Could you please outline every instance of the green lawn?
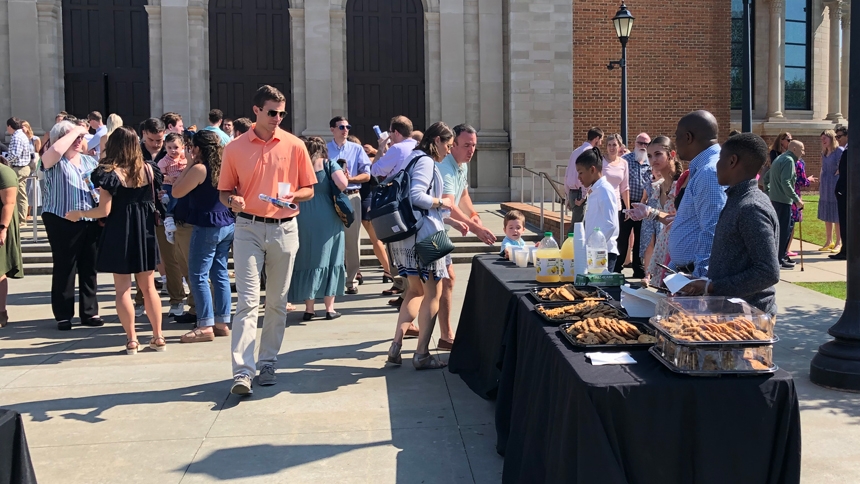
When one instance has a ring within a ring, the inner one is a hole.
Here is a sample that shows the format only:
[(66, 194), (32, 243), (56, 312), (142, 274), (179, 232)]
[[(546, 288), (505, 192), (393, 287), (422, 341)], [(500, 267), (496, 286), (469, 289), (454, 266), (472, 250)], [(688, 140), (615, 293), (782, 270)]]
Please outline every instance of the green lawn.
[[(823, 245), (826, 239), (824, 222), (817, 218), (817, 214), (819, 194), (810, 194), (801, 196), (804, 202), (803, 221), (800, 225), (795, 224), (794, 238), (800, 239), (801, 229), (802, 228), (804, 242), (808, 242), (815, 246), (809, 249), (814, 250)], [(803, 250), (809, 250), (806, 246)]]
[(839, 282), (797, 282), (796, 284), (830, 296), (844, 300), (846, 299), (847, 285), (845, 281)]

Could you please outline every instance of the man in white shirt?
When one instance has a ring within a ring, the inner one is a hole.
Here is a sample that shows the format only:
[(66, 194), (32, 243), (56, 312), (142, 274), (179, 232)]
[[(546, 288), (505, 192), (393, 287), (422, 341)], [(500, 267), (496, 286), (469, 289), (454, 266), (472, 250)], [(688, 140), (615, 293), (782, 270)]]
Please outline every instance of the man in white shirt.
[(89, 127), (94, 130), (94, 134), (85, 136), (87, 140), (87, 154), (94, 156), (97, 160), (100, 155), (100, 139), (107, 134), (107, 129), (103, 122), (103, 116), (97, 111), (92, 111), (87, 117)]
[(620, 203), (613, 187), (602, 174), (602, 157), (597, 149), (587, 150), (574, 162), (582, 186), (590, 189), (587, 205), (584, 216), (584, 224), (586, 239), (599, 227), (607, 241), (607, 269), (612, 272), (618, 253), (617, 240), (619, 232), (618, 214), (620, 209)]
[[(378, 150), (372, 161), (371, 170), (371, 175), (375, 177), (386, 178), (398, 172), (412, 159), (411, 155), (418, 143), (412, 136), (413, 130), (413, 124), (407, 117), (400, 115), (391, 119), (387, 138), (378, 140)], [(384, 296), (401, 295), (407, 288), (407, 279), (397, 275), (397, 269), (392, 262), (389, 269), (393, 280), (393, 286), (389, 289), (382, 292)], [(397, 307), (402, 303), (402, 296), (389, 300), (388, 304)]]
[(601, 146), (604, 137), (604, 133), (599, 127), (593, 127), (588, 131), (587, 136), (588, 141), (572, 152), (565, 174), (565, 186), (568, 191), (568, 206), (571, 211), (571, 224), (583, 221), (586, 199), (582, 184), (578, 178), (576, 163), (577, 158), (586, 151)]

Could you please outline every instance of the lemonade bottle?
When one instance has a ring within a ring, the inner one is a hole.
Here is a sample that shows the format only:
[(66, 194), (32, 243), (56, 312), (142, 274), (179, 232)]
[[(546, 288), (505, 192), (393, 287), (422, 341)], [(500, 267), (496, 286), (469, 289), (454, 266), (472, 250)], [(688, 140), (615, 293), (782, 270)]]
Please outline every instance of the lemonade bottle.
[(551, 283), (560, 281), (559, 272), (559, 262), (561, 254), (557, 243), (552, 236), (552, 232), (545, 232), (545, 236), (540, 243), (540, 245), (535, 254), (536, 282)]
[(594, 231), (588, 238), (586, 243), (587, 261), (588, 272), (594, 274), (601, 274), (607, 269), (608, 263), (608, 253), (606, 239), (599, 227), (595, 227)]
[(576, 276), (574, 268), (574, 233), (570, 232), (563, 244), (560, 253), (561, 260), (560, 269), (560, 280), (563, 282), (573, 282)]

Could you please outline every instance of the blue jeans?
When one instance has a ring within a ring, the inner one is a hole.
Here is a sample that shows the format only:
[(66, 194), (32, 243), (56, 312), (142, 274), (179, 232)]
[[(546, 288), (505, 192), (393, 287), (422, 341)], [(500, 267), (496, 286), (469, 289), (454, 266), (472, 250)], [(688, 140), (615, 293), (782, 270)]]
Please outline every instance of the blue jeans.
[[(231, 291), (228, 272), (228, 256), (234, 237), (234, 224), (224, 227), (202, 227), (194, 226), (191, 237), (191, 243), (188, 257), (189, 285), (195, 300), (197, 315), (197, 327), (203, 327), (214, 326), (215, 323), (229, 323), (231, 319)], [(212, 293), (210, 293), (209, 279), (212, 285)]]

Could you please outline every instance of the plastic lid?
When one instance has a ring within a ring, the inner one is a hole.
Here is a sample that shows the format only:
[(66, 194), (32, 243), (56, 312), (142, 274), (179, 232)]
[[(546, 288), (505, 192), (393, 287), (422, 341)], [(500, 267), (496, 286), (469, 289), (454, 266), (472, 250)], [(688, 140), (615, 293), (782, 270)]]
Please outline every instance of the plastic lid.
[(567, 235), (572, 238), (574, 236), (574, 232), (569, 232)]
[(600, 228), (599, 227), (595, 227), (594, 230), (594, 232), (600, 231)]
[(552, 232), (548, 232), (550, 231), (544, 233), (545, 237), (550, 237), (552, 236)]

